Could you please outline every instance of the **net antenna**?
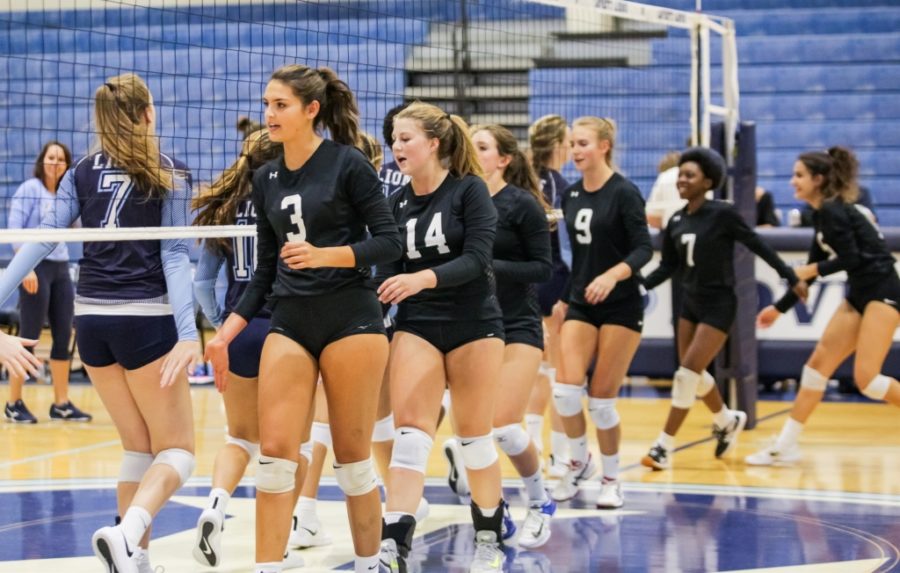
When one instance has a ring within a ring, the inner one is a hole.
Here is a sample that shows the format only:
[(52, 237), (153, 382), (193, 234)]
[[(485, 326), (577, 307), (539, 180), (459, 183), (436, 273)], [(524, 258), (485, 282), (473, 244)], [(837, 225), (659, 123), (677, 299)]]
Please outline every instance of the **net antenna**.
[[(691, 142), (703, 146), (709, 146), (711, 141), (711, 125), (713, 117), (721, 118), (725, 127), (725, 156), (729, 166), (733, 166), (735, 137), (739, 123), (739, 88), (736, 34), (733, 20), (699, 12), (701, 4), (697, 2), (698, 12), (691, 12), (620, 0), (531, 0), (536, 3), (570, 9), (644, 23), (688, 30), (690, 34), (691, 58), (690, 100), (691, 104)], [(721, 105), (713, 102), (710, 32), (721, 35), (722, 92), (723, 100)]]

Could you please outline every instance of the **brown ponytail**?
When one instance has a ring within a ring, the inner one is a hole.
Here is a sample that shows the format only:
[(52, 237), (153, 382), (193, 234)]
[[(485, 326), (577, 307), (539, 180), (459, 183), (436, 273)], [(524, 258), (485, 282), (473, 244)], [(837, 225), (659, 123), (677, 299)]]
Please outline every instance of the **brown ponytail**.
[(567, 126), (565, 119), (558, 115), (552, 114), (543, 116), (534, 122), (528, 129), (529, 143), (531, 154), (531, 163), (534, 170), (539, 173), (543, 169), (547, 167), (556, 145), (565, 142)]
[(510, 158), (510, 162), (505, 169), (503, 175), (503, 181), (527, 191), (537, 200), (539, 205), (548, 213), (552, 210), (541, 191), (539, 179), (524, 153), (519, 149), (517, 139), (506, 127), (495, 124), (473, 126), (472, 130), (473, 134), (479, 131), (485, 131), (489, 133), (496, 143), (498, 154)]
[(347, 145), (358, 146), (360, 134), (359, 123), (359, 113), (355, 98), (348, 85), (330, 68), (324, 67), (313, 69), (304, 65), (295, 64), (281, 67), (272, 74), (270, 79), (279, 81), (290, 87), (292, 91), (307, 106), (313, 101), (319, 101), (320, 110), (314, 121), (314, 128), (319, 132), (324, 126), (329, 132), (333, 141)]
[(823, 181), (820, 191), (826, 200), (837, 200), (847, 204), (855, 203), (859, 197), (859, 189), (857, 180), (859, 165), (858, 160), (852, 151), (842, 146), (834, 146), (824, 152), (818, 151), (802, 153), (798, 158), (812, 175), (819, 175), (823, 177)]
[(448, 114), (436, 106), (420, 102), (415, 102), (395, 116), (395, 120), (407, 118), (416, 121), (427, 137), (439, 139), (438, 158), (442, 163), (446, 162), (446, 166), (453, 175), (460, 178), (469, 175), (482, 176), (483, 172), (477, 158), (476, 150), (469, 136), (469, 127), (461, 117)]

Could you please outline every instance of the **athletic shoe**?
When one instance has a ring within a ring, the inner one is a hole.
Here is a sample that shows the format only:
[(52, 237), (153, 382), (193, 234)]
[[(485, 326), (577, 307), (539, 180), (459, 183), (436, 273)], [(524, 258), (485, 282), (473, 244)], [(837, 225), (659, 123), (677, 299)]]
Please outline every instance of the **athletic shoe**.
[(799, 461), (802, 457), (799, 445), (795, 443), (785, 448), (777, 448), (775, 442), (761, 450), (745, 457), (745, 463), (749, 465), (758, 466), (766, 466), (788, 464)]
[(747, 419), (746, 413), (742, 411), (737, 410), (733, 411), (734, 419), (729, 425), (724, 428), (720, 428), (713, 424), (712, 435), (716, 438), (717, 442), (715, 450), (715, 457), (719, 458), (730, 451), (736, 443), (738, 437), (745, 427)]
[(21, 399), (11, 404), (7, 402), (5, 406), (5, 416), (7, 420), (14, 423), (33, 424), (37, 423), (36, 417), (30, 412)]
[(313, 520), (309, 519), (302, 523), (300, 522), (299, 518), (295, 515), (292, 522), (292, 529), (289, 538), (289, 546), (297, 548), (305, 548), (329, 545), (333, 542), (331, 537), (326, 533), (318, 519)]
[(448, 484), (451, 490), (459, 496), (461, 500), (471, 495), (467, 479), (466, 469), (464, 465), (460, 446), (458, 440), (454, 438), (450, 438), (444, 442), (443, 447), (444, 456), (447, 460), (449, 468), (448, 477)]
[(671, 468), (670, 452), (666, 448), (659, 444), (654, 444), (650, 449), (647, 455), (642, 458), (641, 463), (644, 466), (656, 471), (666, 470)]
[(423, 497), (421, 497), (419, 503), (415, 512), (415, 519), (417, 524), (421, 524), (428, 516), (430, 512), (430, 506), (427, 500)]
[(395, 540), (389, 538), (382, 540), (380, 548), (380, 562), (382, 571), (389, 571), (392, 573), (407, 573), (407, 569), (405, 560), (400, 554)]
[(194, 558), (200, 565), (215, 567), (221, 563), (221, 534), (224, 528), (224, 515), (219, 510), (212, 508), (207, 508), (201, 514), (198, 520), (196, 528), (197, 532), (196, 539), (192, 552)]
[(517, 527), (510, 513), (508, 504), (505, 500), (501, 500), (500, 504), (502, 509), (502, 514), (501, 535), (503, 541), (507, 540), (514, 536), (517, 530)]
[(121, 528), (106, 526), (95, 531), (92, 537), (92, 546), (95, 554), (103, 564), (105, 573), (139, 573), (134, 550), (130, 548)]
[(558, 459), (551, 453), (549, 458), (550, 462), (548, 471), (548, 475), (551, 477), (560, 478), (566, 475), (568, 468), (568, 462), (562, 459)]
[(581, 484), (592, 477), (596, 471), (596, 466), (589, 453), (587, 461), (583, 462), (573, 460), (569, 462), (567, 473), (561, 478), (551, 493), (552, 499), (559, 502), (570, 500), (576, 496)]
[(287, 550), (284, 554), (282, 564), (282, 569), (287, 570), (305, 567), (305, 562), (303, 558), (298, 553)]
[(556, 503), (552, 500), (548, 500), (542, 504), (539, 503), (531, 505), (528, 511), (518, 538), (518, 545), (530, 549), (539, 547), (545, 544), (549, 539), (551, 534), (550, 521), (551, 517), (555, 514), (557, 507)]
[(599, 495), (596, 502), (597, 509), (616, 509), (621, 508), (624, 504), (624, 500), (621, 488), (621, 483), (617, 480), (608, 480), (604, 479), (601, 483)]
[(505, 556), (497, 539), (494, 531), (483, 530), (476, 532), (475, 545), (475, 555), (471, 563), (469, 570), (470, 573), (487, 573), (502, 572), (505, 560)]
[(158, 566), (154, 568), (151, 564), (148, 551), (138, 548), (135, 552), (134, 558), (137, 564), (138, 573), (165, 573), (165, 568), (162, 566)]
[(68, 401), (60, 406), (52, 404), (49, 411), (49, 416), (52, 421), (66, 421), (89, 422), (92, 420), (92, 416), (89, 414), (82, 411), (74, 405), (71, 401)]

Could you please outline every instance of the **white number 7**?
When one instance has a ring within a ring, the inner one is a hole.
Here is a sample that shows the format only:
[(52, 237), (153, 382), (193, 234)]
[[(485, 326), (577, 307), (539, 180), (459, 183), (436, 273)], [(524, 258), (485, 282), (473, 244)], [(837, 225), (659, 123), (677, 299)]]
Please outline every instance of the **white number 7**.
[(694, 248), (696, 240), (696, 234), (691, 233), (682, 235), (682, 243), (687, 246), (686, 251), (687, 264), (690, 268), (694, 266)]

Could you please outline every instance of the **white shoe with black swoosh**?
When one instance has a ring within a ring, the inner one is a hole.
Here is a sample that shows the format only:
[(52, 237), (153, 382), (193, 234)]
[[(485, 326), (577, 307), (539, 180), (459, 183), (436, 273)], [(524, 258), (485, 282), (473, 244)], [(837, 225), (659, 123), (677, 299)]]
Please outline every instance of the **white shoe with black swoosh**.
[(224, 526), (224, 516), (218, 509), (208, 508), (202, 512), (197, 524), (197, 534), (196, 541), (192, 550), (192, 555), (197, 562), (204, 566), (215, 567), (221, 563), (221, 536)]
[(550, 538), (551, 533), (550, 524), (551, 517), (555, 514), (557, 507), (556, 502), (549, 498), (544, 504), (538, 502), (529, 508), (517, 540), (519, 546), (530, 549), (536, 548), (545, 544)]
[(289, 539), (289, 547), (298, 548), (298, 549), (323, 546), (332, 544), (333, 540), (323, 528), (318, 518), (313, 519), (307, 516), (302, 522), (299, 517), (295, 515), (292, 522), (292, 528)]
[(133, 549), (129, 547), (127, 540), (119, 526), (106, 526), (95, 531), (92, 537), (92, 547), (95, 554), (103, 564), (105, 573), (139, 573), (138, 566)]

